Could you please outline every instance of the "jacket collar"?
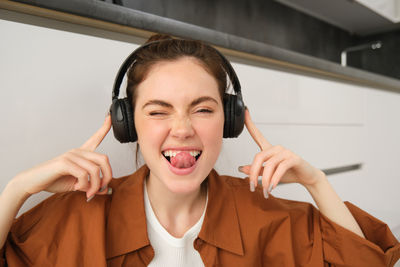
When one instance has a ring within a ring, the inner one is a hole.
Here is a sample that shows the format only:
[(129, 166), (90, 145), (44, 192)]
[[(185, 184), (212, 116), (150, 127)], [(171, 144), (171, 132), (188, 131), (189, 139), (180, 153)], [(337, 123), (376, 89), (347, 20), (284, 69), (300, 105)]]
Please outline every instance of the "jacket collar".
[(242, 244), (242, 240), (234, 195), (231, 185), (226, 181), (226, 177), (220, 176), (218, 174), (213, 168), (208, 177), (208, 201), (207, 208), (202, 227), (199, 234), (199, 238), (210, 244), (233, 253), (240, 255), (244, 255), (244, 252)]
[[(121, 179), (124, 180), (115, 179), (109, 184), (113, 189), (113, 193), (109, 209), (107, 224), (107, 235), (106, 252), (107, 258), (119, 256), (142, 248), (151, 245), (148, 237), (144, 203), (144, 182), (149, 173), (149, 168), (145, 165), (133, 174)], [(217, 172), (213, 168), (208, 177), (208, 201), (207, 208), (202, 227), (199, 234), (199, 238), (212, 245), (239, 255), (243, 255), (243, 249), (235, 201), (233, 194), (232, 189)]]
[(118, 179), (114, 179), (109, 185), (113, 190), (107, 221), (106, 246), (106, 257), (110, 258), (126, 254), (144, 247), (150, 245), (147, 233), (147, 228), (143, 197), (144, 181), (149, 172), (148, 166), (143, 166), (134, 173), (126, 177)]

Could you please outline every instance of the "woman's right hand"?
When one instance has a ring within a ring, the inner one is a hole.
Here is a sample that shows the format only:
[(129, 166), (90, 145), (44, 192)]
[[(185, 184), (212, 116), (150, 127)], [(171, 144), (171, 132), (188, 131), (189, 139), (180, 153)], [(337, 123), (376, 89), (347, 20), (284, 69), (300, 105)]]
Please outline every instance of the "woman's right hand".
[[(17, 189), (22, 195), (26, 197), (42, 191), (46, 191), (55, 193), (80, 190), (86, 192), (87, 200), (96, 194), (107, 194), (107, 187), (112, 178), (112, 170), (107, 156), (94, 151), (100, 144), (111, 128), (111, 118), (109, 114), (105, 119), (104, 123), (100, 129), (92, 136), (79, 148), (73, 149), (57, 157), (18, 174), (10, 181), (14, 184), (14, 189)], [(98, 189), (103, 189), (100, 193)]]

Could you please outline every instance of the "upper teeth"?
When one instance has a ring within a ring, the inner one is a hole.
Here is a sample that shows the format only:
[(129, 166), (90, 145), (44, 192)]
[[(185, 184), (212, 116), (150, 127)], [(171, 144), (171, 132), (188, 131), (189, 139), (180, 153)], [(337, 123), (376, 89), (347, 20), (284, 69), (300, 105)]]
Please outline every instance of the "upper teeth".
[[(181, 152), (182, 152), (184, 151), (171, 150), (167, 150), (163, 152), (164, 156), (174, 157)], [(190, 151), (185, 151), (188, 152), (189, 152), (190, 155), (194, 157), (195, 157), (200, 154), (200, 151), (194, 150)]]

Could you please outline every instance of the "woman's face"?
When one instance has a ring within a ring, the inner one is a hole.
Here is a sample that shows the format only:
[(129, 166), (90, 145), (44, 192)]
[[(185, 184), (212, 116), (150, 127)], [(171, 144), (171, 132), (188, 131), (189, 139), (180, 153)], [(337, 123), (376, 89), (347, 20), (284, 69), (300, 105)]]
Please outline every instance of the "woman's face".
[(151, 68), (146, 78), (137, 88), (137, 95), (134, 116), (135, 125), (142, 154), (146, 163), (150, 169), (150, 179), (157, 179), (173, 193), (190, 193), (198, 189), (213, 167), (219, 155), (222, 143), (224, 118), (223, 107), (215, 78), (204, 69), (196, 59), (185, 57), (175, 61), (158, 63)]

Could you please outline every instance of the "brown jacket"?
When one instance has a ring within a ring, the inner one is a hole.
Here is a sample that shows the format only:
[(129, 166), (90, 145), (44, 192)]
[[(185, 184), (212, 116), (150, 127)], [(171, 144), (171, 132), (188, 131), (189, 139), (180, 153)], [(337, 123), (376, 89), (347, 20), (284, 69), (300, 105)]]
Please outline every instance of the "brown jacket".
[[(271, 197), (265, 200), (259, 187), (255, 193), (249, 192), (249, 180), (219, 175), (213, 169), (207, 180), (209, 189), (208, 204), (203, 224), (198, 237), (194, 243), (194, 248), (199, 251), (205, 266), (277, 266), (281, 267), (308, 266), (312, 267), (333, 266), (358, 266), (366, 267), (393, 266), (400, 256), (400, 244), (392, 234), (387, 225), (348, 202), (346, 204), (358, 222), (367, 239), (364, 239), (329, 220), (310, 204)], [(109, 186), (113, 188), (113, 195), (97, 196), (87, 204), (84, 192), (72, 192), (53, 195), (15, 220), (5, 245), (0, 251), (0, 266), (113, 266), (146, 266), (152, 260), (154, 253), (147, 235), (146, 221), (143, 196), (143, 181), (149, 171), (146, 165), (133, 174), (119, 179), (113, 179)]]

